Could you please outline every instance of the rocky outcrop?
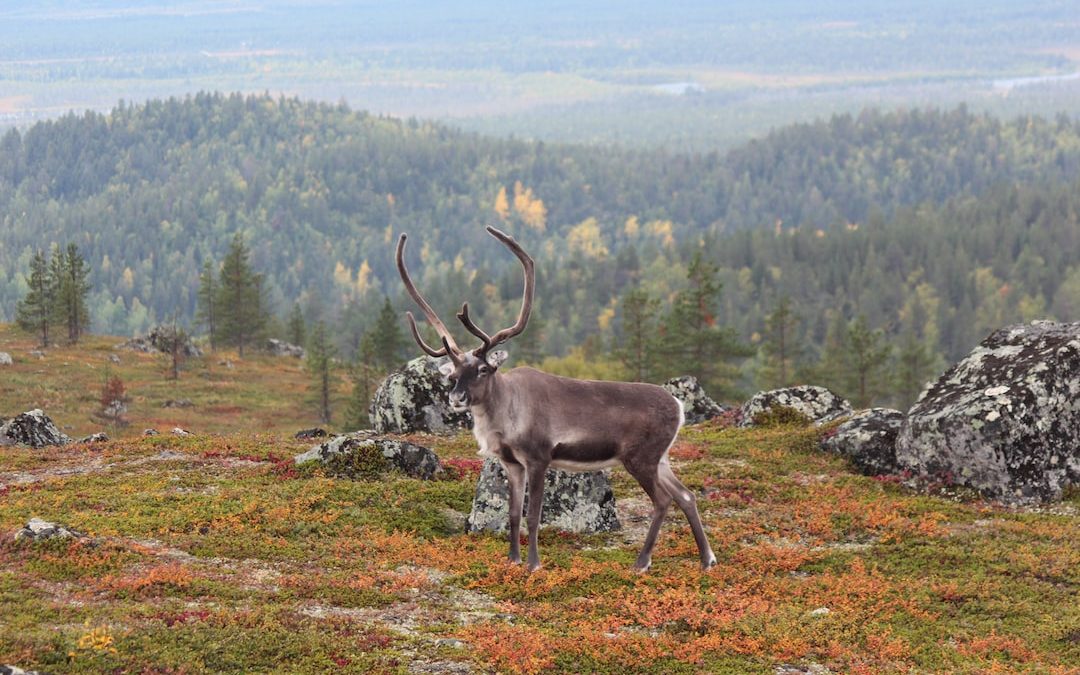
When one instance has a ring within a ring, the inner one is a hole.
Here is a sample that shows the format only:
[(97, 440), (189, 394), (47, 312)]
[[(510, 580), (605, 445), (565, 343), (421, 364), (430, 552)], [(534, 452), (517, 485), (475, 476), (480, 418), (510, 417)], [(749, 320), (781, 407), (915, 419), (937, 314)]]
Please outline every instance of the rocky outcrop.
[(0, 445), (22, 444), (37, 448), (53, 445), (61, 445), (69, 443), (73, 440), (60, 431), (49, 417), (41, 409), (35, 409), (19, 415), (5, 422), (0, 428)]
[[(587, 533), (615, 531), (621, 528), (616, 512), (614, 495), (606, 472), (573, 473), (551, 470), (546, 472), (541, 524), (572, 532)], [(467, 522), (467, 531), (508, 532), (509, 490), (506, 474), (498, 460), (487, 458), (478, 480), (476, 493)], [(526, 510), (529, 497), (526, 487), (525, 506)], [(526, 529), (524, 515), (522, 529)]]
[[(171, 353), (171, 346), (179, 331), (175, 331), (171, 326), (154, 326), (145, 336), (138, 336), (116, 346), (116, 348), (147, 353)], [(179, 338), (180, 342), (179, 347), (183, 357), (200, 357), (204, 354), (192, 341), (190, 337), (180, 333)]]
[(447, 403), (450, 386), (438, 369), (439, 360), (424, 356), (410, 361), (401, 369), (388, 376), (379, 386), (370, 405), (370, 415), (375, 431), (379, 433), (409, 433), (418, 432), (447, 433), (471, 426), (471, 415), (467, 412), (454, 412)]
[(987, 497), (1011, 504), (1034, 503), (1057, 500), (1068, 486), (1080, 484), (1080, 356), (1080, 323), (1033, 322), (1027, 325), (1014, 325), (994, 332), (928, 388), (910, 410), (897, 440), (897, 459), (900, 465), (919, 475), (942, 478), (973, 488)]
[(662, 384), (664, 388), (683, 404), (686, 424), (696, 424), (719, 416), (731, 408), (718, 404), (708, 396), (696, 378), (692, 376), (681, 376), (669, 380)]
[(739, 426), (744, 427), (754, 426), (754, 417), (779, 407), (790, 408), (805, 416), (816, 424), (821, 424), (852, 413), (852, 408), (849, 402), (822, 386), (802, 385), (757, 393), (742, 406), (742, 416)]
[(284, 357), (305, 358), (305, 351), (303, 347), (281, 340), (271, 338), (267, 340), (266, 347), (266, 351), (274, 356)]
[(362, 433), (338, 436), (295, 457), (296, 464), (312, 461), (320, 461), (328, 475), (357, 480), (372, 480), (390, 470), (397, 470), (411, 477), (430, 481), (442, 469), (438, 458), (430, 449), (403, 441), (381, 438), (372, 438)]
[(17, 541), (42, 541), (52, 539), (61, 539), (82, 538), (83, 534), (65, 527), (61, 525), (37, 518), (31, 518), (24, 527), (16, 532), (13, 538)]
[(839, 455), (846, 457), (855, 469), (864, 475), (873, 476), (898, 473), (899, 469), (896, 459), (896, 440), (905, 417), (900, 411), (883, 408), (875, 408), (856, 412), (821, 441), (822, 448)]
[(0, 366), (9, 366), (13, 365), (13, 360), (10, 354), (6, 352), (0, 352)]

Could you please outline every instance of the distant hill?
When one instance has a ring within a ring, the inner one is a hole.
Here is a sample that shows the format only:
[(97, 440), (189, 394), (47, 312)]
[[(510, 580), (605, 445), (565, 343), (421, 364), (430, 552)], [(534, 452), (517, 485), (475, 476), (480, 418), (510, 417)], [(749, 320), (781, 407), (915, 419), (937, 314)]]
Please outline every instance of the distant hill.
[[(352, 306), (353, 328), (362, 327), (382, 292), (400, 295), (391, 253), (396, 232), (412, 234), (416, 273), (437, 306), (446, 310), (471, 297), (483, 323), (494, 326), (513, 313), (520, 283), (510, 256), (482, 232), (485, 224), (497, 224), (518, 236), (540, 261), (547, 348), (555, 353), (618, 324), (601, 320), (629, 284), (643, 284), (663, 300), (677, 289), (688, 253), (704, 241), (724, 267), (726, 302), (724, 320), (751, 338), (777, 291), (792, 293), (816, 324), (805, 336), (811, 348), (821, 344), (825, 309), (866, 312), (881, 326), (899, 325), (896, 314), (917, 271), (940, 297), (951, 283), (949, 307), (980, 306), (976, 269), (989, 268), (995, 281), (1022, 290), (1048, 311), (1076, 255), (1034, 228), (1051, 205), (1065, 214), (1046, 221), (1061, 228), (1075, 218), (1074, 184), (1080, 177), (1080, 124), (1064, 119), (1021, 118), (1007, 123), (961, 109), (865, 113), (787, 127), (725, 154), (692, 155), (494, 139), (429, 123), (373, 116), (347, 107), (264, 96), (204, 94), (60, 118), (0, 138), (0, 318), (11, 319), (34, 248), (77, 242), (91, 265), (93, 326), (101, 331), (125, 334), (177, 314), (182, 322), (193, 317), (198, 273), (205, 260), (220, 260), (234, 231), (244, 232), (279, 313), (298, 300), (333, 319)], [(938, 321), (937, 345), (946, 355), (960, 350), (973, 329), (946, 335)], [(998, 314), (1020, 317), (1017, 301)]]

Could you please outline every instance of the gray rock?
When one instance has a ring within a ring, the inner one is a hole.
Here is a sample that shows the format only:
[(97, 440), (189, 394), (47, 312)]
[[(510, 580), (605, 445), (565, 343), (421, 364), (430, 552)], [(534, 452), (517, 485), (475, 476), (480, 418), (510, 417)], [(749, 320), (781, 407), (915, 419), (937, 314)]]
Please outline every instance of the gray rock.
[(144, 436), (155, 436), (159, 435), (159, 433), (156, 429), (150, 428), (144, 430), (143, 435)]
[(83, 534), (65, 527), (61, 525), (33, 517), (24, 527), (15, 533), (14, 537), (16, 541), (24, 540), (29, 541), (42, 541), (50, 539), (59, 539), (82, 538)]
[[(117, 349), (122, 349), (147, 353), (171, 352), (172, 342), (177, 331), (171, 326), (158, 325), (154, 327), (144, 336), (137, 336), (115, 347)], [(204, 354), (194, 343), (189, 336), (182, 336), (179, 349), (184, 357), (200, 357)]]
[(46, 356), (43, 350), (33, 350), (28, 353), (29, 355), (36, 358), (40, 360), (44, 359)]
[(187, 430), (180, 427), (174, 427), (171, 431), (172, 434), (176, 436), (193, 436), (194, 434)]
[(898, 473), (900, 469), (896, 461), (896, 440), (905, 417), (900, 411), (883, 408), (875, 408), (856, 412), (836, 429), (834, 433), (821, 441), (822, 448), (847, 458), (856, 470), (865, 475), (872, 476)]
[(401, 369), (388, 376), (379, 386), (372, 400), (369, 412), (375, 431), (379, 433), (412, 433), (416, 432), (447, 433), (471, 426), (471, 415), (467, 412), (454, 412), (448, 404), (450, 385), (438, 370), (439, 360), (424, 356), (411, 360)]
[(908, 414), (897, 441), (897, 460), (901, 466), (921, 476), (940, 478), (973, 488), (986, 497), (1011, 504), (1027, 504), (1058, 500), (1067, 486), (1080, 484), (1080, 335), (1080, 323), (1037, 322), (998, 329), (924, 391)]
[(45, 674), (38, 671), (28, 671), (12, 665), (0, 665), (0, 675), (43, 675)]
[(110, 354), (109, 357), (109, 361), (114, 364), (120, 364), (121, 360), (118, 355), (114, 354)]
[(695, 377), (691, 376), (681, 376), (669, 380), (661, 385), (683, 404), (686, 424), (696, 424), (718, 416), (731, 408), (717, 403), (708, 396)]
[(318, 461), (324, 464), (329, 475), (362, 480), (370, 480), (389, 469), (396, 469), (411, 477), (430, 481), (442, 468), (436, 455), (427, 448), (402, 441), (380, 438), (370, 438), (364, 433), (340, 435), (295, 457), (296, 464), (312, 461)]
[(302, 440), (307, 440), (317, 438), (325, 438), (328, 434), (324, 429), (316, 427), (316, 428), (304, 429), (297, 432), (294, 436), (295, 439)]
[(13, 365), (13, 361), (11, 355), (6, 352), (0, 352), (0, 366), (9, 366)]
[(305, 351), (303, 347), (281, 340), (271, 338), (267, 340), (266, 349), (272, 356), (301, 358), (305, 358)]
[(823, 387), (810, 385), (802, 385), (757, 393), (741, 407), (742, 416), (739, 427), (752, 427), (755, 415), (779, 406), (791, 408), (805, 415), (816, 424), (821, 424), (852, 413), (852, 408), (849, 402)]
[(24, 444), (35, 448), (39, 448), (51, 445), (61, 445), (69, 443), (73, 440), (60, 431), (49, 417), (41, 409), (35, 409), (19, 415), (5, 422), (0, 428), (0, 444)]
[[(615, 498), (606, 472), (573, 473), (548, 469), (545, 478), (541, 524), (572, 532), (589, 533), (614, 531), (621, 528), (615, 508)], [(482, 468), (467, 525), (467, 531), (481, 531), (508, 532), (509, 496), (508, 479), (500, 463), (495, 459), (487, 458)], [(525, 506), (527, 510), (529, 495), (526, 487)]]
[(194, 403), (189, 399), (182, 399), (176, 400), (170, 399), (163, 402), (161, 406), (163, 408), (190, 408), (194, 407)]
[(109, 437), (104, 432), (100, 432), (81, 438), (77, 442), (81, 444), (88, 444), (108, 441)]

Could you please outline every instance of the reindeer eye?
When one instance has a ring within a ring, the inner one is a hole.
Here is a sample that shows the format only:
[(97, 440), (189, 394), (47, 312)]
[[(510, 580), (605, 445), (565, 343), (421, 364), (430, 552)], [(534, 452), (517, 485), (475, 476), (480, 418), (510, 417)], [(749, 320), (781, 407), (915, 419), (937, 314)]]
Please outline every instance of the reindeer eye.
[(479, 367), (479, 373), (482, 375), (486, 375), (490, 373), (491, 372), (491, 368), (487, 365), (483, 365)]

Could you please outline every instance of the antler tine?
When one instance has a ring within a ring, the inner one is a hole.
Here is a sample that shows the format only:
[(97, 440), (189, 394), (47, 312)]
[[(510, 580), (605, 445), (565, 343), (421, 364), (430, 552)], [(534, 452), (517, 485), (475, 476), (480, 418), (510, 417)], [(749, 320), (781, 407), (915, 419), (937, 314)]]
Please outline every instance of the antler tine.
[(457, 314), (457, 318), (462, 322), (466, 329), (481, 340), (483, 344), (479, 351), (481, 353), (487, 352), (493, 345), (492, 339), (484, 331), (474, 324), (469, 315), (468, 304), (466, 301), (462, 306), (461, 311)]
[(516, 322), (513, 326), (499, 331), (490, 338), (490, 344), (486, 345), (485, 349), (505, 341), (523, 332), (527, 324), (531, 311), (535, 285), (535, 277), (534, 264), (532, 259), (511, 236), (489, 225), (486, 230), (510, 249), (521, 262), (524, 269), (524, 286), (522, 306)]
[(423, 312), (428, 321), (443, 340), (445, 350), (445, 354), (433, 354), (434, 350), (427, 346), (421, 339), (410, 314), (410, 322), (414, 338), (425, 352), (433, 356), (438, 356), (454, 354), (459, 356), (463, 353), (456, 343), (452, 335), (431, 307), (415, 287), (408, 273), (404, 260), (404, 251), (407, 235), (402, 233), (397, 244), (396, 255), (396, 261), (399, 272), (408, 292)]
[(406, 312), (406, 316), (409, 324), (412, 336), (424, 352), (433, 357), (440, 357), (448, 355), (447, 349), (436, 350), (427, 345), (419, 333), (414, 317), (411, 312)]

